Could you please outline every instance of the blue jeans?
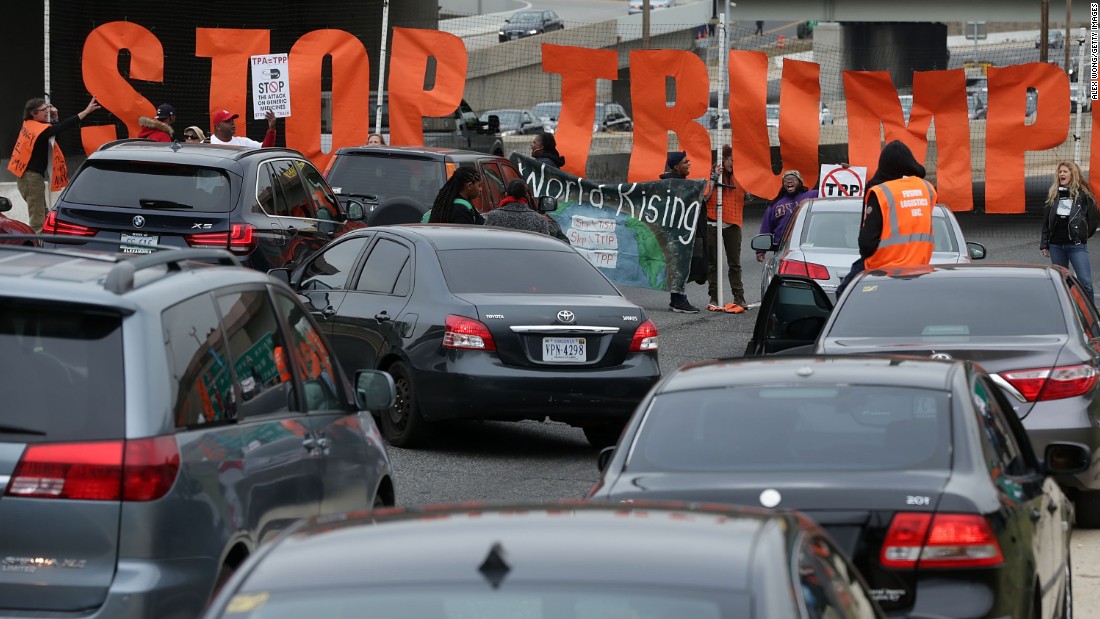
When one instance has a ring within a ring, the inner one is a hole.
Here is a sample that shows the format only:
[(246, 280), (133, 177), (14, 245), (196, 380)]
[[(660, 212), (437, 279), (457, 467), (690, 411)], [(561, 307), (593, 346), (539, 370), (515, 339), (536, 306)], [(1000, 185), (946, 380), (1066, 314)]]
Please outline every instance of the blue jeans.
[(1048, 248), (1052, 264), (1067, 267), (1071, 264), (1074, 273), (1090, 299), (1094, 296), (1090, 261), (1087, 243), (1075, 244), (1055, 244), (1051, 243)]

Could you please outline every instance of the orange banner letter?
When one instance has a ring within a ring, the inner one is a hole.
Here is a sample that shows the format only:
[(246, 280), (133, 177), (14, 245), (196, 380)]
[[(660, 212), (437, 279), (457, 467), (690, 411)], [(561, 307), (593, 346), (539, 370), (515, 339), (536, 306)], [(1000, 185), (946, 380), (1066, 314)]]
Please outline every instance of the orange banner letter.
[(270, 53), (270, 32), (265, 30), (196, 28), (196, 57), (211, 57), (209, 112), (226, 109), (241, 117), (238, 121), (238, 135), (244, 135), (244, 122), (249, 116), (247, 109), (251, 99), (248, 85), (250, 76), (250, 56)]
[[(636, 50), (630, 52), (631, 95), (634, 115), (634, 146), (628, 171), (628, 182), (642, 182), (656, 179), (664, 172), (668, 149), (668, 131), (676, 132), (681, 147), (693, 163), (689, 173), (689, 178), (708, 178), (711, 170), (710, 139), (706, 129), (694, 120), (706, 112), (709, 100), (709, 79), (706, 67), (700, 58), (691, 52), (679, 50)], [(670, 77), (676, 81), (676, 103), (670, 107), (666, 104), (665, 80)]]
[[(449, 116), (457, 109), (462, 99), (467, 71), (467, 51), (461, 39), (449, 33), (437, 31), (395, 27), (389, 71), (389, 119), (392, 145), (423, 145), (423, 117)], [(426, 90), (424, 86), (429, 56), (436, 61), (434, 87)]]
[[(98, 99), (99, 103), (126, 125), (129, 137), (136, 137), (139, 133), (138, 116), (154, 116), (155, 106), (138, 93), (117, 70), (119, 52), (127, 49), (130, 53), (129, 78), (157, 82), (163, 81), (163, 48), (158, 38), (150, 30), (131, 22), (109, 22), (94, 29), (85, 40), (82, 57), (82, 72), (86, 89)], [(119, 138), (116, 127), (108, 125), (80, 129), (84, 151), (89, 154), (105, 143)]]
[(565, 159), (564, 171), (583, 178), (586, 173), (586, 165), (592, 141), (595, 118), (596, 91), (597, 79), (616, 80), (618, 68), (617, 51), (545, 44), (542, 47), (543, 72), (560, 74), (562, 78), (561, 90), (562, 104), (556, 131), (559, 152)]

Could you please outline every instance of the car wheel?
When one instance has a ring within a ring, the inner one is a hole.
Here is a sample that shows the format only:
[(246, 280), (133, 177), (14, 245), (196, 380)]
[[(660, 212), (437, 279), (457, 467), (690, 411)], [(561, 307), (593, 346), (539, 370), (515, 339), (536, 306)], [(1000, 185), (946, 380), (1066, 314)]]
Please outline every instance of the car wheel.
[(396, 393), (395, 404), (381, 414), (382, 434), (394, 447), (410, 447), (423, 440), (427, 432), (427, 422), (423, 419), (417, 404), (411, 372), (403, 362), (396, 362), (387, 369), (394, 381)]
[(585, 437), (592, 447), (599, 449), (615, 445), (621, 436), (627, 420), (625, 419), (616, 419), (614, 420), (605, 420), (586, 422), (582, 426)]
[(1070, 548), (1066, 548), (1067, 561), (1065, 569), (1065, 584), (1063, 592), (1062, 609), (1061, 607), (1060, 619), (1072, 619), (1073, 614), (1072, 609), (1073, 604), (1072, 587), (1072, 568), (1069, 559)]
[(1082, 528), (1100, 528), (1100, 491), (1081, 491), (1077, 496), (1074, 502), (1075, 503), (1076, 525)]

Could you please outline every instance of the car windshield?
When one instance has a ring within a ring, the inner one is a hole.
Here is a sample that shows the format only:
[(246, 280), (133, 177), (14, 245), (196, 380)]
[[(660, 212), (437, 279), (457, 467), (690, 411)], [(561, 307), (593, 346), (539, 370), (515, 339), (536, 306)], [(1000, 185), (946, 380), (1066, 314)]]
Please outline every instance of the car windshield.
[(359, 155), (350, 154), (336, 157), (328, 174), (329, 183), (337, 194), (375, 195), (380, 202), (392, 198), (407, 198), (430, 207), (440, 189), (446, 181), (444, 162), (435, 160), (400, 157)]
[(541, 295), (609, 295), (620, 296), (618, 290), (590, 263), (578, 253), (570, 251), (491, 249), (442, 250), (438, 255), (449, 289), (455, 294), (470, 293)]
[(633, 473), (662, 472), (793, 472), (831, 470), (937, 469), (950, 467), (950, 401), (947, 392), (894, 386), (806, 385), (754, 385), (662, 393), (654, 398), (632, 449), (628, 467)]
[(740, 592), (719, 592), (695, 589), (688, 591), (608, 586), (574, 588), (555, 583), (538, 588), (517, 585), (496, 589), (484, 585), (468, 589), (436, 585), (429, 587), (392, 587), (389, 591), (360, 586), (352, 590), (317, 587), (305, 590), (251, 592), (234, 597), (250, 603), (230, 604), (234, 611), (223, 616), (234, 619), (298, 619), (305, 616), (328, 617), (382, 617), (387, 619), (596, 619), (627, 617), (674, 617), (678, 619), (712, 619), (747, 616), (751, 613), (748, 596)]
[(515, 127), (519, 126), (521, 122), (522, 112), (515, 110), (495, 110), (484, 113), (480, 118), (481, 122), (488, 122), (490, 114), (498, 116), (501, 126), (506, 126)]
[(0, 378), (0, 391), (4, 398), (0, 411), (0, 436), (13, 435), (21, 442), (118, 439), (124, 435), (124, 377), (121, 315), (115, 312), (57, 302), (43, 303), (0, 297)]
[(230, 212), (234, 205), (229, 178), (225, 172), (218, 169), (186, 165), (145, 162), (97, 160), (90, 161), (74, 178), (65, 192), (65, 201), (71, 204), (107, 206), (137, 209), (155, 209), (160, 205), (178, 210), (221, 213)]
[(555, 119), (560, 115), (561, 103), (539, 103), (534, 108), (534, 112), (540, 117), (545, 117)]
[(856, 282), (842, 304), (834, 311), (835, 319), (826, 337), (869, 337), (914, 338), (927, 342), (959, 342), (974, 337), (999, 337), (1061, 335), (1068, 333), (1055, 284), (1048, 277), (998, 277), (975, 270), (966, 276), (926, 278), (920, 276), (875, 278), (874, 285)]
[(513, 15), (511, 19), (512, 22), (540, 22), (542, 19), (540, 12), (521, 12)]

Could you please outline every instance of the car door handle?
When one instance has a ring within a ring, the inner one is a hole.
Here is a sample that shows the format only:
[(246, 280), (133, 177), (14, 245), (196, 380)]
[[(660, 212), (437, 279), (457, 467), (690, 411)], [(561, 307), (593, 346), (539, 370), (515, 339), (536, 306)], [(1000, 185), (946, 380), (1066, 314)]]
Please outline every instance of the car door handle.
[(295, 227), (289, 225), (286, 229), (288, 235), (293, 236), (297, 235), (298, 231)]
[(373, 317), (380, 322), (385, 322), (391, 320), (387, 312), (381, 312)]
[(1036, 508), (1032, 508), (1030, 512), (1030, 516), (1031, 520), (1036, 522), (1040, 520), (1041, 516), (1041, 511)]
[(330, 317), (336, 314), (337, 310), (332, 306), (328, 304), (321, 312), (322, 315), (326, 317)]

